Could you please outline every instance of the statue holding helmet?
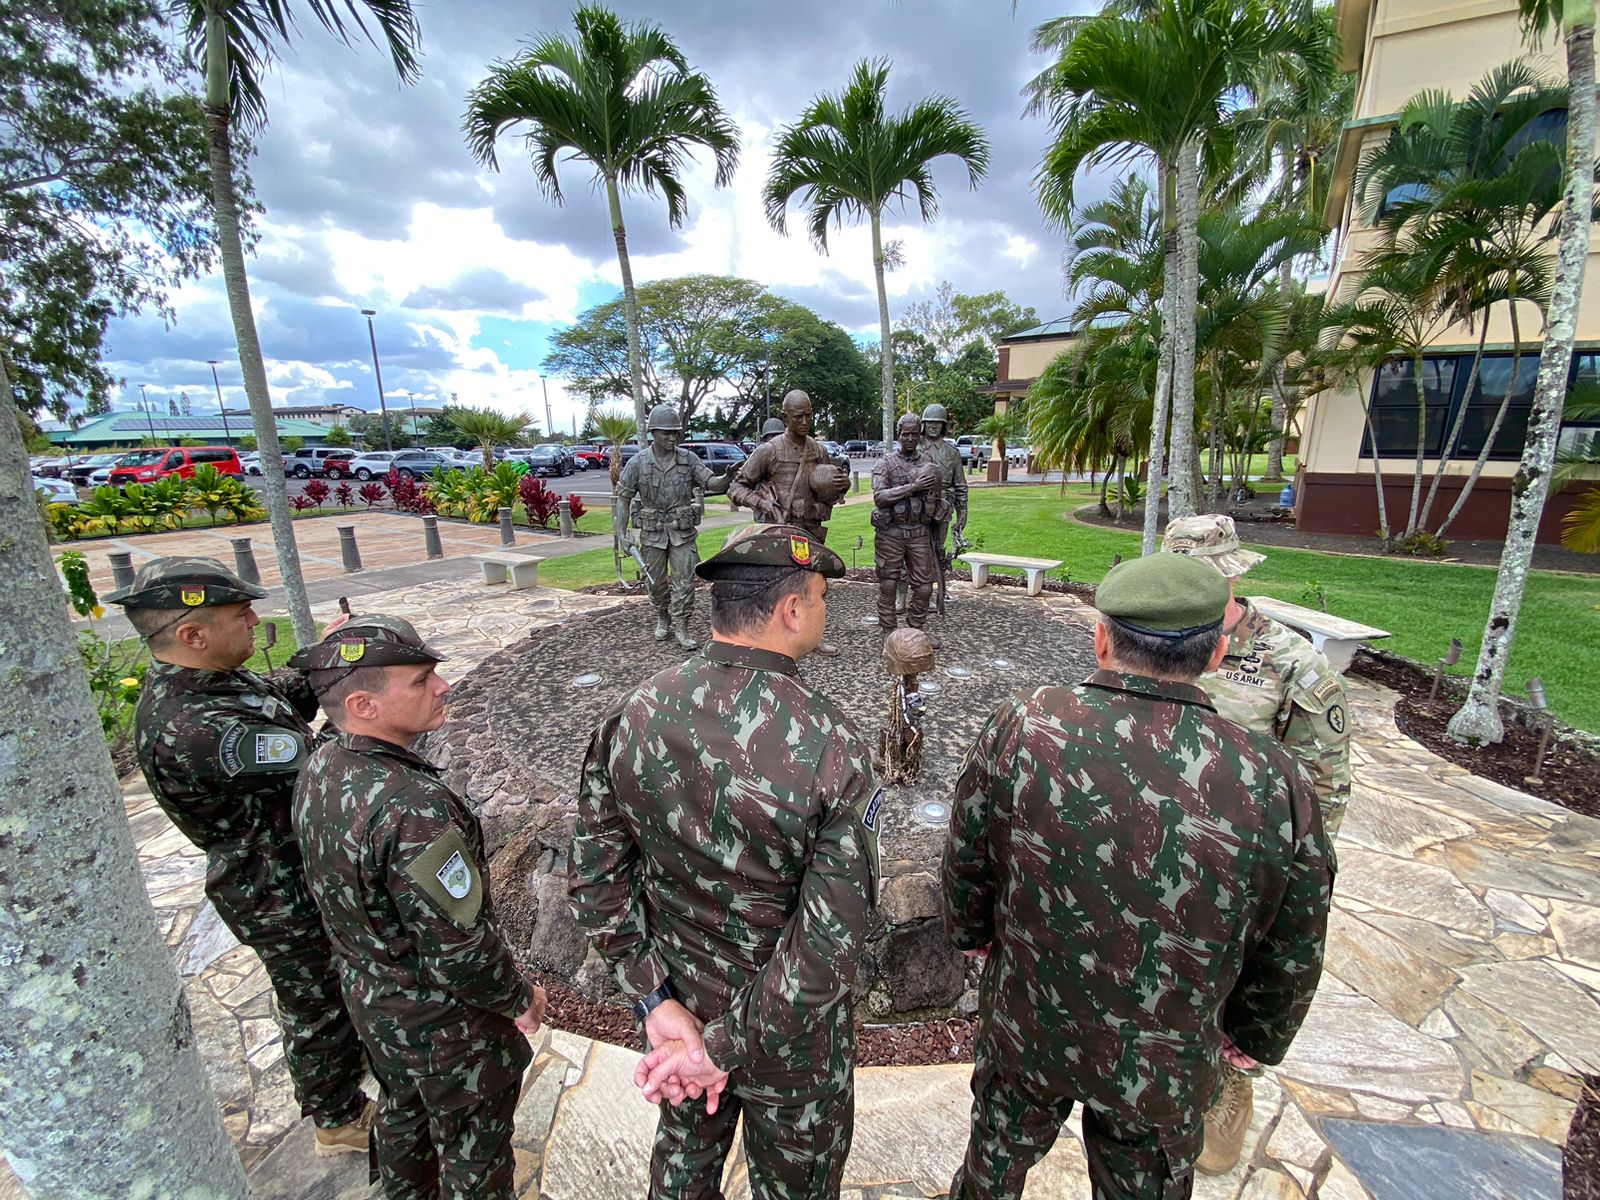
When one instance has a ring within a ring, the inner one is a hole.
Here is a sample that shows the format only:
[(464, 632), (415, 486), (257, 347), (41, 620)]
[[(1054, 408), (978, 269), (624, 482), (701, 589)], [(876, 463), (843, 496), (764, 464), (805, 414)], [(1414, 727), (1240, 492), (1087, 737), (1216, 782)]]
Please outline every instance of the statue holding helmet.
[(799, 525), (819, 541), (826, 542), (825, 522), (849, 488), (849, 473), (835, 464), (824, 447), (812, 435), (812, 403), (806, 392), (794, 389), (784, 397), (782, 407), (785, 432), (760, 444), (740, 468), (727, 491), (732, 501), (750, 508), (763, 523)]
[[(640, 559), (656, 615), (654, 635), (659, 642), (672, 635), (684, 649), (698, 648), (688, 629), (698, 558), (698, 527), (704, 515), (705, 494), (721, 490), (703, 459), (681, 447), (683, 427), (676, 409), (663, 403), (650, 411), (647, 427), (652, 444), (634, 456), (621, 471), (612, 508), (613, 527), (623, 551)], [(629, 533), (630, 522), (637, 530), (637, 539)]]

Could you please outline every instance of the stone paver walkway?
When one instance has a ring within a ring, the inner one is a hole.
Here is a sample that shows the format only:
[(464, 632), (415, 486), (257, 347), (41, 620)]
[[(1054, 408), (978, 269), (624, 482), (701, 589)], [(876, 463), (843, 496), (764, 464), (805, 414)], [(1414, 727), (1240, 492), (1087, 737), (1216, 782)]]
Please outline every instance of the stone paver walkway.
[[(1561, 1147), (1577, 1093), (1576, 1073), (1600, 1065), (1600, 823), (1470, 775), (1401, 735), (1392, 722), (1392, 695), (1351, 680), (1356, 788), (1339, 844), (1340, 869), (1323, 986), (1288, 1060), (1257, 1083), (1255, 1114), (1242, 1163), (1227, 1176), (1198, 1179), (1200, 1200), (1456, 1200), (1460, 1197), (1559, 1200)], [(207, 1066), (258, 1198), (306, 1200), (367, 1195), (364, 1163), (310, 1158), (310, 1132), (294, 1111), (264, 975), (252, 954), (234, 944), (202, 897), (203, 863), (134, 779), (126, 801), (156, 912), (186, 981)], [(630, 1086), (634, 1052), (555, 1031), (539, 1051), (518, 1115), (518, 1195), (559, 1200), (612, 1200), (642, 1194), (654, 1112)], [(856, 1132), (845, 1184), (851, 1200), (941, 1195), (966, 1141), (968, 1067), (950, 1066), (859, 1070)], [(367, 599), (364, 608), (403, 612), (453, 656), (447, 672), (454, 679), (530, 629), (620, 601), (544, 590), (516, 593), (446, 579)], [(1089, 1190), (1075, 1118), (1052, 1154), (1030, 1179), (1028, 1197), (1087, 1198)], [(1070, 597), (1011, 597), (1053, 618), (1082, 623), (1090, 613)], [(729, 1198), (749, 1195), (743, 1163), (734, 1161), (726, 1177)]]

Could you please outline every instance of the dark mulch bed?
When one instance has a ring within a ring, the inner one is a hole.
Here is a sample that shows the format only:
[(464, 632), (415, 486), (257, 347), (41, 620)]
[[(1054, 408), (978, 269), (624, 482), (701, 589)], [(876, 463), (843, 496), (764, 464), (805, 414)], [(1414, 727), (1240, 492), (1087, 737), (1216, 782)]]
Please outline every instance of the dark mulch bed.
[(1585, 1089), (1571, 1122), (1563, 1158), (1563, 1200), (1600, 1200), (1600, 1073), (1584, 1076)]
[(1350, 669), (1350, 673), (1390, 687), (1401, 695), (1394, 714), (1400, 730), (1443, 758), (1479, 776), (1541, 797), (1587, 816), (1600, 817), (1600, 749), (1569, 730), (1557, 729), (1550, 738), (1537, 785), (1525, 780), (1533, 770), (1539, 739), (1538, 734), (1507, 720), (1505, 740), (1494, 746), (1467, 746), (1449, 737), (1445, 728), (1465, 697), (1466, 680), (1447, 675), (1434, 706), (1426, 704), (1433, 676), (1421, 665), (1394, 655), (1362, 649)]

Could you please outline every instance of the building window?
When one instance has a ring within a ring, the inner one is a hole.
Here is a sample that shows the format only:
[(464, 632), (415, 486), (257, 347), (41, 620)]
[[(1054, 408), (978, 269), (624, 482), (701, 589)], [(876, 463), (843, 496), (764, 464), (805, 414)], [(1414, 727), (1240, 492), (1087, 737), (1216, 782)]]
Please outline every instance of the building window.
[[(1418, 403), (1415, 365), (1412, 359), (1390, 359), (1376, 371), (1372, 397), (1372, 422), (1383, 457), (1413, 456), (1417, 453)], [(1422, 361), (1423, 387), (1426, 409), (1424, 441), (1424, 453), (1437, 456), (1442, 445), (1451, 398), (1455, 385), (1456, 357), (1429, 356)], [(1361, 450), (1364, 457), (1371, 457), (1371, 436), (1370, 431)]]
[[(1454, 458), (1475, 459), (1483, 447), (1487, 434), (1512, 382), (1512, 355), (1486, 355), (1481, 362), (1475, 394), (1467, 402)], [(1515, 390), (1490, 455), (1491, 460), (1519, 459), (1524, 445), (1538, 368), (1538, 353), (1522, 355)], [(1471, 358), (1462, 358), (1459, 369), (1464, 373), (1470, 371)]]

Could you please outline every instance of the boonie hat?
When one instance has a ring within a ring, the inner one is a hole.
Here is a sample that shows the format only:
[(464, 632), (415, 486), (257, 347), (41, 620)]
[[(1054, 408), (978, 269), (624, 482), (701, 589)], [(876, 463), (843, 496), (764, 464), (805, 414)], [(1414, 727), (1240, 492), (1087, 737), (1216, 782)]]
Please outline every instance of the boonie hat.
[(709, 581), (733, 578), (748, 580), (752, 577), (742, 568), (801, 569), (815, 571), (827, 578), (841, 578), (847, 569), (841, 557), (818, 541), (805, 529), (787, 525), (755, 525), (732, 536), (721, 551), (698, 564), (696, 575)]
[(1245, 573), (1264, 560), (1266, 556), (1242, 548), (1233, 519), (1223, 514), (1203, 514), (1174, 520), (1167, 526), (1161, 546), (1163, 551), (1201, 559), (1225, 577), (1236, 577)]
[(446, 656), (426, 644), (411, 623), (399, 617), (377, 615), (355, 617), (321, 641), (298, 651), (290, 659), (288, 665), (307, 670), (331, 670), (373, 666), (403, 665), (446, 661)]
[(155, 609), (179, 609), (212, 606), (264, 599), (267, 594), (265, 589), (247, 582), (216, 560), (204, 557), (174, 557), (159, 558), (142, 566), (130, 586), (109, 593), (104, 600), (128, 608)]
[(1100, 613), (1133, 632), (1174, 639), (1189, 636), (1221, 625), (1229, 600), (1229, 589), (1220, 574), (1190, 557), (1163, 552), (1123, 562), (1108, 572), (1096, 591), (1094, 605)]

